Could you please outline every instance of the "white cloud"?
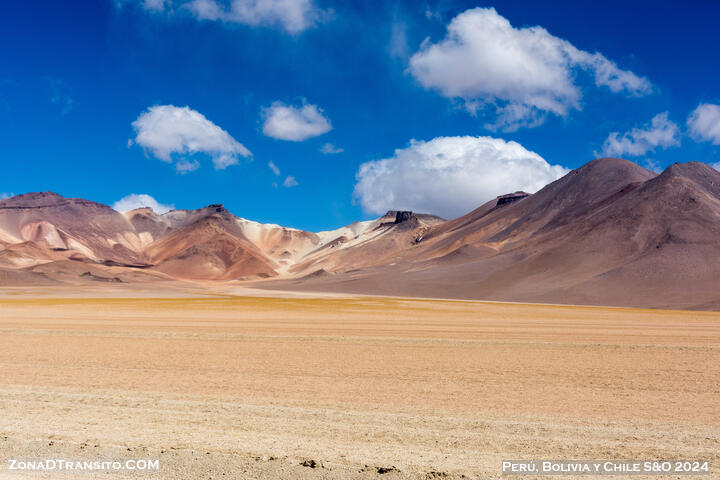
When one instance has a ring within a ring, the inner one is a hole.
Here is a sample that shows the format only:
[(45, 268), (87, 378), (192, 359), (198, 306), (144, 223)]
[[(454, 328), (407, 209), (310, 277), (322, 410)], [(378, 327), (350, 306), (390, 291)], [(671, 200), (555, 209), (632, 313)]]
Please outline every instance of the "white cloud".
[(614, 157), (627, 155), (632, 156), (640, 156), (653, 151), (658, 147), (665, 148), (681, 145), (678, 125), (668, 119), (668, 112), (664, 112), (654, 116), (650, 123), (639, 128), (637, 127), (621, 135), (617, 132), (612, 132), (605, 141), (600, 152), (594, 152), (596, 156), (609, 156)]
[(392, 58), (407, 59), (409, 55), (409, 48), (407, 34), (407, 23), (400, 21), (394, 21), (391, 26), (390, 39), (388, 45), (388, 52)]
[(276, 176), (279, 176), (281, 173), (280, 169), (272, 161), (268, 161), (268, 166)]
[(442, 14), (440, 10), (433, 10), (429, 7), (427, 7), (425, 11), (425, 15), (426, 19), (431, 20), (441, 20), (442, 18)]
[(277, 101), (262, 111), (263, 122), (263, 132), (266, 136), (278, 139), (292, 141), (301, 141), (324, 134), (332, 129), (329, 119), (323, 115), (323, 111), (315, 105), (309, 104), (303, 104), (300, 108)]
[(659, 174), (663, 171), (663, 169), (659, 163), (654, 159), (648, 158), (646, 158), (643, 163), (645, 168)]
[(146, 194), (134, 194), (134, 193), (126, 196), (113, 204), (112, 208), (117, 211), (124, 212), (144, 207), (150, 207), (154, 212), (162, 214), (174, 209), (174, 204), (166, 205), (160, 203), (151, 196)]
[(0, 194), (0, 200), (6, 199), (15, 196), (14, 193), (9, 193), (3, 192), (1, 193)]
[(338, 154), (344, 152), (344, 149), (342, 148), (337, 147), (330, 143), (326, 143), (321, 147), (319, 151), (324, 154), (327, 155), (334, 154)]
[(143, 9), (149, 12), (154, 13), (158, 13), (164, 11), (171, 6), (173, 0), (115, 0), (114, 3), (117, 8), (122, 8), (126, 5), (139, 5)]
[(619, 69), (616, 64), (599, 53), (591, 53), (580, 50), (567, 41), (552, 35), (542, 27), (515, 28), (492, 8), (476, 8), (465, 11), (454, 18), (447, 27), (447, 36), (434, 45), (428, 38), (410, 60), (409, 71), (424, 87), (437, 90), (445, 97), (462, 99), (471, 113), (487, 105), (495, 106), (499, 119), (486, 127), (513, 130), (523, 126), (539, 125), (548, 113), (565, 116), (573, 109), (580, 109), (581, 91), (575, 81), (575, 71), (579, 69), (592, 73), (596, 86), (608, 87), (612, 92), (639, 95), (650, 93), (652, 89), (650, 82), (629, 71)]
[(195, 171), (200, 168), (200, 164), (197, 160), (191, 159), (182, 159), (177, 161), (175, 165), (176, 171), (181, 174), (184, 174)]
[(199, 20), (214, 21), (230, 24), (241, 24), (251, 26), (277, 27), (295, 35), (331, 18), (333, 14), (332, 10), (324, 10), (317, 7), (313, 0), (174, 0), (119, 0), (115, 0), (116, 8), (122, 8), (127, 4), (137, 4), (143, 9), (151, 13), (167, 12), (169, 14), (189, 13)]
[(567, 173), (568, 169), (558, 165), (550, 165), (536, 153), (528, 150), (518, 143), (497, 138), (464, 136), (460, 137), (439, 137), (426, 142), (413, 140), (407, 148), (397, 149), (392, 157), (362, 164), (357, 173), (354, 195), (367, 213), (382, 213), (394, 209), (433, 213), (449, 219), (467, 213), (495, 196), (520, 190), (532, 193)]
[(163, 11), (165, 8), (166, 0), (143, 0), (143, 7), (147, 10), (158, 12)]
[[(293, 187), (299, 185), (299, 184), (294, 176), (287, 176), (281, 184), (285, 187)], [(268, 166), (276, 176), (280, 176), (281, 172), (279, 168), (271, 160), (268, 164)], [(272, 186), (276, 188), (278, 187), (278, 183), (273, 181)]]
[(283, 182), (283, 186), (286, 187), (293, 187), (299, 185), (297, 181), (294, 176), (287, 176)]
[(183, 4), (199, 19), (243, 24), (253, 26), (277, 26), (292, 34), (297, 34), (315, 25), (327, 17), (329, 13), (317, 7), (312, 0), (232, 0), (228, 7), (215, 0), (193, 0)]
[(687, 120), (687, 125), (692, 136), (698, 140), (712, 142), (713, 145), (720, 145), (720, 105), (707, 104), (700, 104), (689, 116)]
[(50, 99), (51, 102), (57, 105), (61, 108), (60, 115), (62, 117), (69, 113), (72, 109), (75, 102), (69, 92), (69, 89), (66, 84), (62, 80), (52, 77), (48, 77), (47, 79), (50, 85), (51, 94)]
[[(238, 164), (238, 156), (249, 157), (253, 154), (227, 132), (207, 119), (200, 113), (187, 107), (178, 107), (171, 105), (152, 106), (140, 115), (132, 124), (136, 134), (134, 143), (141, 146), (146, 152), (150, 152), (159, 159), (170, 163), (174, 162), (174, 157), (202, 153), (209, 155), (213, 161), (215, 169), (224, 169), (231, 165)], [(181, 159), (175, 164), (178, 171), (183, 173), (198, 169), (199, 163), (195, 160)]]

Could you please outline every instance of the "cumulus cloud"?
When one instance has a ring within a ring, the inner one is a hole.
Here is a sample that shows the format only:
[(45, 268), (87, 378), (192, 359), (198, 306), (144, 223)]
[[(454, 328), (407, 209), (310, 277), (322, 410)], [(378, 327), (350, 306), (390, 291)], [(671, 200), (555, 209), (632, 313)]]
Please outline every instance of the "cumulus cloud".
[(162, 214), (174, 209), (174, 204), (165, 205), (160, 203), (151, 196), (147, 194), (134, 194), (134, 193), (126, 196), (114, 203), (112, 207), (115, 211), (123, 212), (145, 207), (150, 207), (154, 212)]
[(710, 142), (714, 145), (720, 145), (720, 105), (706, 103), (699, 105), (689, 116), (686, 122), (692, 137), (700, 141)]
[(497, 138), (464, 136), (460, 137), (439, 137), (429, 141), (411, 141), (408, 147), (396, 150), (392, 157), (362, 164), (357, 172), (354, 196), (366, 212), (378, 214), (394, 209), (433, 213), (448, 218), (457, 217), (470, 211), (498, 195), (521, 190), (532, 193), (567, 173), (568, 169), (558, 165), (551, 165), (536, 153), (528, 150), (518, 143)]
[(650, 152), (654, 152), (657, 147), (666, 148), (680, 145), (680, 134), (678, 126), (668, 118), (668, 112), (664, 112), (654, 116), (650, 123), (621, 134), (617, 132), (612, 132), (605, 141), (600, 152), (595, 152), (595, 156), (608, 156), (612, 157), (623, 156), (640, 156)]
[(279, 176), (281, 173), (280, 169), (272, 161), (268, 161), (268, 166), (276, 176)]
[(266, 136), (278, 139), (292, 141), (303, 141), (309, 138), (318, 136), (330, 131), (332, 127), (329, 119), (323, 115), (323, 111), (315, 105), (305, 104), (299, 107), (288, 105), (276, 100), (271, 106), (264, 108), (261, 115), (264, 120), (262, 131)]
[(597, 87), (606, 87), (613, 92), (637, 96), (649, 93), (653, 90), (649, 81), (619, 67), (600, 53), (591, 53), (578, 49), (569, 42), (554, 36), (542, 27), (515, 28), (493, 8), (474, 8), (459, 14), (448, 24), (446, 38), (434, 44), (427, 39), (410, 59), (409, 72), (426, 88), (436, 90), (445, 97), (462, 99), (469, 111), (474, 112), (489, 105), (496, 109), (498, 120), (486, 126), (511, 131), (523, 126), (534, 126), (540, 124), (548, 113), (564, 116), (574, 109), (579, 109), (582, 93), (575, 80), (575, 71), (580, 70), (590, 72)]
[(315, 25), (327, 17), (329, 13), (317, 7), (312, 0), (233, 0), (226, 6), (215, 0), (193, 0), (183, 4), (200, 20), (220, 21), (228, 23), (236, 23), (254, 26), (274, 26), (279, 27), (292, 34), (297, 34)]
[(330, 143), (326, 143), (320, 148), (320, 152), (326, 155), (337, 154), (344, 152), (344, 149), (342, 148), (337, 147)]
[(287, 176), (283, 182), (283, 186), (286, 187), (293, 187), (299, 185), (297, 181), (294, 176)]
[(171, 105), (161, 105), (151, 107), (140, 115), (132, 124), (136, 134), (133, 142), (160, 160), (170, 163), (177, 159), (176, 168), (181, 173), (196, 170), (200, 165), (197, 160), (191, 160), (182, 157), (199, 153), (207, 154), (212, 158), (215, 169), (221, 170), (238, 163), (238, 157), (248, 157), (252, 155), (248, 149), (238, 142), (227, 132), (209, 120), (200, 113), (187, 107), (178, 107)]

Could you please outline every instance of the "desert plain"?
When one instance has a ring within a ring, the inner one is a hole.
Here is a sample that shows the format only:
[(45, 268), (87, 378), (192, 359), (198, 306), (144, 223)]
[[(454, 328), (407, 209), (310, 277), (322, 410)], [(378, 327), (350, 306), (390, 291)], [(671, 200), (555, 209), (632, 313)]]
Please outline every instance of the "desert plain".
[[(229, 289), (214, 291), (87, 288), (81, 297), (64, 287), (4, 288), (0, 296), (0, 478), (316, 479), (365, 479), (500, 478), (502, 459), (706, 459), (717, 476), (720, 457), (720, 313), (364, 296), (296, 294)], [(8, 459), (35, 460), (50, 458), (76, 460), (159, 459), (158, 471), (52, 472), (9, 470)]]

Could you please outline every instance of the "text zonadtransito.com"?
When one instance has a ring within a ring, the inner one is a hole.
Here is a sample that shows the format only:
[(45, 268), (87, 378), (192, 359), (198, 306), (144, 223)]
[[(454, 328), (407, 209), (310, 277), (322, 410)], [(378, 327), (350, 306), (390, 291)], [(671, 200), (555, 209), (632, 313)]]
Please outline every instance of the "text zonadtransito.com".
[(158, 459), (131, 459), (120, 461), (112, 460), (108, 461), (96, 460), (83, 460), (83, 461), (63, 459), (42, 459), (36, 460), (8, 459), (8, 470), (41, 471), (110, 471), (125, 470), (154, 471), (160, 469), (160, 463)]

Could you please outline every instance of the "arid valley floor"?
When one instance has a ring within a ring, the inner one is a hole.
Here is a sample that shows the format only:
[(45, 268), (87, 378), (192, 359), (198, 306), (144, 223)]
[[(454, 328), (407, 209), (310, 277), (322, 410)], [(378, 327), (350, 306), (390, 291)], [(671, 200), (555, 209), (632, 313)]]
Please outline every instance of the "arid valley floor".
[[(720, 313), (496, 303), (351, 296), (257, 296), (183, 293), (149, 294), (132, 291), (107, 295), (101, 289), (81, 299), (63, 290), (8, 288), (0, 296), (0, 478), (325, 479), (364, 479), (499, 478), (501, 459), (702, 458), (720, 466)], [(9, 471), (7, 459), (160, 459), (160, 471), (70, 474)]]

